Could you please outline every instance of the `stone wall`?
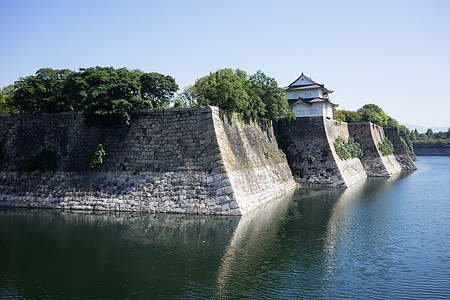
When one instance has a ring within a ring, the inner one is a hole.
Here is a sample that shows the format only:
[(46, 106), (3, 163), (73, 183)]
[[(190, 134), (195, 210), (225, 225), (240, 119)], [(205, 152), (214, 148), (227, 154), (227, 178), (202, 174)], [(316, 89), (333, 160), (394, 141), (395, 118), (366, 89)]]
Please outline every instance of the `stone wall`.
[[(334, 146), (334, 139), (340, 136), (348, 140), (349, 135), (347, 127), (347, 124), (321, 117), (310, 117), (308, 118), (297, 118), (292, 122), (285, 124), (281, 123), (277, 125), (277, 134), (280, 143), (287, 153), (288, 162), (294, 175), (297, 176), (301, 185), (312, 186), (347, 187), (365, 178), (366, 174), (361, 163), (358, 158), (353, 158), (346, 160), (342, 160), (336, 153)], [(315, 158), (313, 162), (307, 159), (309, 155)]]
[(335, 120), (324, 119), (325, 123), (325, 127), (329, 144), (332, 151), (334, 157), (343, 177), (347, 187), (352, 185), (366, 178), (367, 176), (363, 166), (359, 158), (350, 158), (346, 160), (339, 157), (335, 151), (334, 142), (336, 138), (340, 137), (348, 140), (350, 136), (348, 129), (348, 124), (344, 122), (340, 122)]
[[(383, 156), (378, 149), (378, 144), (383, 141), (385, 134), (382, 128), (371, 123), (347, 123), (320, 117), (310, 117), (308, 118), (298, 118), (289, 123), (279, 122), (276, 127), (277, 137), (280, 145), (287, 155), (288, 162), (295, 177), (297, 177), (301, 185), (310, 186), (348, 187), (364, 179), (368, 176), (391, 176), (402, 169), (415, 169), (414, 163), (404, 155), (401, 149), (397, 150), (400, 140), (397, 131), (390, 132), (396, 152), (392, 155)], [(351, 137), (360, 144), (364, 153), (362, 158), (352, 158), (345, 160), (341, 159), (335, 150), (334, 142), (339, 136), (346, 140)], [(313, 162), (308, 160), (308, 156), (316, 158)], [(401, 166), (397, 160), (397, 154), (398, 159), (402, 159)]]
[(374, 124), (369, 122), (365, 123), (349, 123), (348, 126), (349, 133), (352, 138), (361, 145), (361, 147), (364, 153), (361, 161), (368, 175), (368, 176), (381, 177), (388, 177), (400, 171), (401, 167), (393, 154), (389, 155), (383, 155), (378, 148), (378, 145), (384, 140), (385, 136), (383, 128)]
[[(233, 184), (238, 182), (225, 165), (224, 150), (218, 145), (228, 141), (230, 151), (238, 151), (244, 146), (217, 134), (222, 134), (224, 127), (235, 128), (220, 122), (218, 108), (206, 107), (205, 108), (144, 110), (131, 113), (130, 126), (119, 126), (112, 128), (98, 127), (88, 128), (83, 125), (83, 116), (78, 113), (19, 115), (0, 115), (0, 130), (5, 133), (0, 139), (6, 161), (0, 168), (0, 205), (4, 206), (129, 211), (194, 213), (213, 214), (241, 214), (251, 210), (258, 204), (277, 196), (281, 191), (264, 190), (269, 185), (282, 189), (292, 188), (294, 184), (286, 160), (268, 160), (264, 170), (270, 170), (272, 166), (283, 174), (282, 178), (257, 169), (248, 169), (249, 178), (253, 179), (252, 187), (246, 190), (246, 194), (234, 192)], [(21, 168), (26, 157), (34, 154), (42, 148), (48, 148), (56, 153), (59, 168), (56, 173), (22, 172)], [(91, 155), (101, 143), (106, 151), (103, 164), (92, 170), (89, 166)], [(268, 135), (256, 136), (262, 132), (255, 123), (249, 132), (263, 145), (270, 148), (277, 147)], [(249, 156), (249, 164), (257, 165), (256, 156)], [(252, 194), (258, 201), (247, 203)], [(250, 149), (254, 145), (246, 143), (244, 149)], [(237, 192), (240, 187), (236, 185)]]
[(223, 122), (216, 113), (214, 119), (217, 136), (225, 168), (229, 177), (235, 195), (239, 206), (242, 212), (245, 213), (260, 205), (269, 201), (275, 195), (279, 197), (283, 196), (285, 192), (295, 186), (292, 174), (287, 164), (285, 155), (279, 148), (274, 133), (271, 121), (261, 122), (245, 122), (235, 117), (225, 117)]
[[(396, 159), (400, 165), (402, 169), (407, 170), (416, 170), (417, 168), (414, 163), (412, 155), (406, 151), (400, 139), (400, 136), (396, 127), (392, 127), (388, 128), (383, 128), (386, 136), (393, 143), (394, 149), (394, 155)], [(401, 137), (407, 142), (406, 141), (406, 136)], [(413, 154), (415, 153), (410, 150)], [(409, 150), (409, 145), (408, 148)]]
[[(287, 123), (278, 123), (276, 127), (278, 141), (287, 156), (288, 162), (292, 172), (302, 186), (321, 186), (346, 187), (345, 181), (337, 164), (330, 146), (325, 129), (323, 117), (307, 117), (303, 118), (297, 118), (291, 122)], [(313, 157), (315, 161), (308, 160), (308, 157)]]
[(443, 147), (437, 146), (429, 146), (415, 145), (414, 147), (414, 151), (416, 155), (421, 156), (450, 156), (450, 147), (448, 146), (441, 146)]

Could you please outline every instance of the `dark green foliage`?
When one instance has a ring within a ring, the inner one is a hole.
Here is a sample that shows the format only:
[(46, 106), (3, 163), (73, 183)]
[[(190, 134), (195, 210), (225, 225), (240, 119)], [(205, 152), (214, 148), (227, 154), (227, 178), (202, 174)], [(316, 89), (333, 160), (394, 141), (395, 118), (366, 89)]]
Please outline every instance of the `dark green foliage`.
[(448, 131), (444, 132), (440, 132), (434, 133), (431, 128), (427, 130), (426, 133), (419, 133), (416, 128), (413, 132), (414, 134), (415, 139), (413, 140), (413, 144), (415, 145), (426, 146), (434, 146), (441, 147), (450, 146), (450, 128)]
[[(51, 113), (71, 111), (83, 111), (87, 125), (91, 126), (99, 124), (128, 124), (130, 118), (128, 112), (135, 109), (158, 108), (168, 107), (171, 98), (179, 88), (172, 77), (156, 73), (147, 73), (137, 70), (129, 70), (125, 68), (117, 69), (110, 67), (95, 67), (93, 68), (83, 68), (76, 72), (65, 70), (55, 70), (48, 68), (38, 70), (36, 75), (22, 78), (15, 82), (14, 91), (8, 95), (13, 94), (12, 99), (6, 104), (8, 109), (24, 113), (33, 113), (40, 112)], [(3, 95), (0, 99), (0, 113), (4, 100)]]
[(38, 171), (43, 172), (52, 171), (56, 171), (58, 167), (57, 164), (57, 159), (55, 154), (52, 150), (48, 149), (40, 149), (35, 155), (27, 157), (24, 162), (23, 169), (27, 172)]
[(312, 164), (313, 163), (315, 162), (316, 158), (313, 156), (312, 155), (308, 155), (307, 157), (308, 163)]
[(361, 122), (361, 118), (362, 116), (359, 112), (353, 111), (339, 110), (335, 110), (333, 114), (335, 120), (339, 120), (338, 121), (350, 123)]
[(97, 166), (98, 165), (103, 164), (103, 158), (106, 154), (106, 152), (103, 148), (102, 144), (99, 144), (97, 147), (96, 151), (92, 154), (91, 158), (90, 167), (93, 168)]
[(35, 75), (22, 78), (15, 82), (15, 91), (12, 100), (11, 106), (20, 112), (25, 113), (35, 113), (39, 112), (52, 113), (71, 110), (71, 103), (64, 91), (65, 80), (72, 72), (66, 69), (60, 70), (54, 70), (50, 68), (44, 68), (37, 71)]
[(432, 140), (417, 140), (413, 142), (414, 146), (437, 146), (439, 147), (450, 146), (450, 139), (440, 140), (434, 139), (430, 139)]
[(354, 139), (350, 137), (346, 142), (344, 138), (341, 137), (337, 137), (334, 142), (335, 150), (338, 155), (341, 159), (346, 160), (350, 158), (360, 158), (363, 156), (363, 152), (361, 148), (359, 143), (357, 143)]
[(178, 90), (178, 86), (175, 82), (174, 78), (170, 76), (166, 76), (158, 73), (145, 73), (140, 77), (142, 100), (143, 98), (145, 102), (149, 102), (151, 108), (165, 108), (169, 107), (170, 101), (174, 94)]
[[(394, 148), (392, 143), (387, 137), (380, 143), (379, 143), (378, 147), (380, 151), (384, 156), (392, 154), (394, 152)], [(406, 143), (405, 144), (406, 146)]]
[[(361, 121), (366, 122), (371, 122), (374, 124), (384, 127), (384, 126), (388, 126), (388, 121), (390, 117), (388, 117), (382, 109), (378, 106), (374, 104), (366, 104), (361, 108), (357, 110), (361, 115)], [(391, 118), (391, 123), (393, 119)]]
[(413, 143), (409, 138), (407, 141), (407, 143), (411, 151), (413, 151), (414, 150)]
[(14, 85), (11, 84), (1, 89), (0, 90), (0, 113), (3, 114), (15, 113), (18, 111), (12, 107), (11, 104), (13, 100), (15, 89)]
[(406, 141), (401, 137), (400, 136), (400, 140), (401, 142), (403, 147), (408, 154), (409, 152), (410, 154), (411, 150), (408, 145)]
[(196, 106), (203, 106), (210, 105), (217, 106), (229, 113), (236, 113), (245, 119), (253, 119), (258, 117), (267, 119), (276, 120), (283, 118), (293, 118), (293, 113), (290, 111), (285, 93), (278, 87), (277, 82), (260, 71), (253, 75), (248, 75), (243, 70), (222, 69), (197, 80), (192, 90), (184, 92), (179, 99), (187, 99)]

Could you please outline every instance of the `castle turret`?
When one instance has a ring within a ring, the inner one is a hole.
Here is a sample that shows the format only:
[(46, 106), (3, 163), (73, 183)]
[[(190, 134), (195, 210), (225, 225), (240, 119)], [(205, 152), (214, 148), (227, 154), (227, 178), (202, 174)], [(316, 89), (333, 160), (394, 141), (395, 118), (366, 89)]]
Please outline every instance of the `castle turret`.
[(286, 92), (290, 108), (295, 114), (297, 118), (302, 117), (311, 117), (324, 116), (330, 119), (333, 119), (333, 107), (339, 106), (329, 101), (329, 94), (333, 93), (333, 90), (328, 89), (322, 84), (316, 82), (302, 73), (301, 76), (288, 86), (283, 88)]

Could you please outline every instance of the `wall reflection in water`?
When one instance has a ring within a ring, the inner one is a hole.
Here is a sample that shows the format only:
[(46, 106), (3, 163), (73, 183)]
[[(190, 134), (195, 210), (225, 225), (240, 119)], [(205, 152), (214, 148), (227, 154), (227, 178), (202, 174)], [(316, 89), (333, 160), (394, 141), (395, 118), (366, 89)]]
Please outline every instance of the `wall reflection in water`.
[(58, 298), (125, 298), (137, 296), (142, 297), (172, 297), (197, 293), (197, 287), (212, 286), (215, 281), (215, 274), (225, 249), (238, 225), (240, 217), (229, 217), (159, 214), (102, 213), (65, 212), (41, 210), (0, 210), (0, 298), (11, 297), (39, 298), (43, 297)]
[(394, 219), (396, 201), (392, 201), (394, 190), (391, 186), (409, 174), (404, 172), (391, 179), (371, 179), (346, 189), (299, 189), (293, 194), (272, 202), (241, 217), (203, 216), (166, 214), (92, 213), (34, 210), (0, 210), (0, 298), (153, 298), (157, 297), (170, 298), (280, 298), (354, 296), (353, 283), (377, 285), (372, 281), (385, 275), (389, 266), (383, 265), (383, 256), (393, 252), (392, 244), (386, 243), (392, 230), (389, 220)]

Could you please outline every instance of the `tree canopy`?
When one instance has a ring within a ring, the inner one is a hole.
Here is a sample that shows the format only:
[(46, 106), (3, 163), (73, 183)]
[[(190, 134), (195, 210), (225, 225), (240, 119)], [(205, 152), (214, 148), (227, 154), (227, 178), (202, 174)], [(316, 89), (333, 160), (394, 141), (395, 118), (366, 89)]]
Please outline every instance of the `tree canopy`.
[(25, 113), (33, 113), (40, 112), (51, 113), (71, 111), (83, 111), (87, 125), (95, 125), (99, 123), (105, 123), (114, 124), (118, 122), (129, 123), (129, 111), (134, 109), (155, 108), (164, 108), (169, 106), (171, 98), (179, 88), (172, 77), (156, 73), (145, 73), (139, 70), (130, 70), (125, 68), (115, 69), (111, 67), (93, 67), (91, 68), (82, 68), (76, 72), (65, 69), (57, 70), (46, 68), (38, 70), (35, 75), (20, 78), (14, 85), (14, 90), (8, 102), (8, 107), (12, 110)]
[(17, 112), (11, 106), (11, 104), (13, 96), (15, 90), (14, 85), (11, 84), (1, 89), (0, 90), (0, 113), (12, 113)]
[(389, 116), (384, 112), (382, 108), (374, 104), (367, 104), (355, 111), (337, 110), (334, 114), (334, 119), (345, 122), (349, 123), (360, 122), (371, 122), (377, 125), (384, 127), (401, 127), (397, 121), (393, 118)]
[(178, 106), (202, 106), (211, 105), (216, 106), (230, 113), (237, 113), (245, 118), (255, 118), (259, 117), (273, 120), (277, 120), (281, 118), (292, 118), (293, 114), (289, 109), (288, 103), (285, 93), (279, 88), (275, 79), (266, 76), (263, 72), (259, 71), (252, 75), (248, 75), (245, 71), (238, 69), (234, 70), (228, 69), (221, 69), (204, 77), (197, 80), (194, 85), (186, 88), (176, 99), (175, 104)]

